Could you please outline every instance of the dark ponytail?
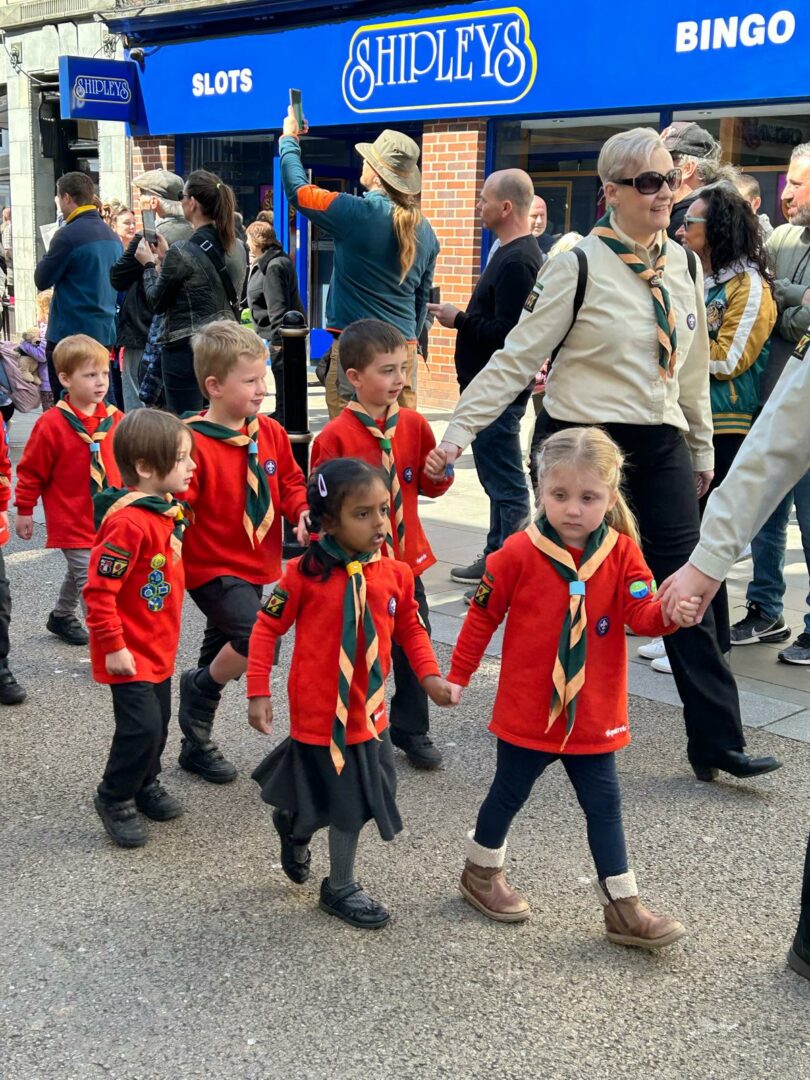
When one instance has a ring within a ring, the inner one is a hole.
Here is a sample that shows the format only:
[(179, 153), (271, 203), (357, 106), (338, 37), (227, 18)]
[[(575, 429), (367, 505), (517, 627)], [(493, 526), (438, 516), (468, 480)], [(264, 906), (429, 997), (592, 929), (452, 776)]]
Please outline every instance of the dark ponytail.
[[(344, 500), (349, 493), (370, 486), (377, 478), (386, 483), (384, 474), (366, 462), (355, 458), (337, 458), (322, 463), (309, 477), (307, 491), (311, 534), (316, 534), (322, 531), (324, 520), (338, 521)], [(304, 576), (326, 580), (338, 562), (322, 548), (317, 539), (312, 539), (299, 564), (300, 571)]]
[(234, 191), (216, 175), (205, 170), (194, 170), (189, 176), (185, 185), (186, 195), (196, 200), (205, 216), (213, 221), (224, 251), (230, 251), (236, 240), (235, 222), (236, 202)]

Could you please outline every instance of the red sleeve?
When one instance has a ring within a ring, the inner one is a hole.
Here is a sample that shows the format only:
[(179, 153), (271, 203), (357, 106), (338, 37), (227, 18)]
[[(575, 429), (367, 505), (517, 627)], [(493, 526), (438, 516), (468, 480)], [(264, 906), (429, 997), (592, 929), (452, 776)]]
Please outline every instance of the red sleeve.
[(258, 613), (250, 638), (246, 682), (246, 694), (248, 698), (270, 696), (270, 679), (277, 640), (284, 635), (296, 619), (301, 593), (301, 575), (297, 567), (283, 575)]
[(334, 439), (330, 430), (332, 423), (331, 421), (316, 437), (312, 445), (310, 463), (311, 470), (315, 469), (319, 464), (337, 457), (342, 456), (338, 441)]
[(11, 466), (8, 449), (6, 426), (4, 422), (0, 421), (0, 512), (5, 512), (8, 508), (11, 491)]
[(502, 549), (487, 556), (486, 569), (468, 611), (452, 655), (448, 681), (466, 687), (477, 668), (493, 635), (505, 617), (510, 606), (519, 570), (519, 563)]
[[(84, 590), (84, 595), (87, 611), (87, 626), (102, 652), (109, 654), (127, 647), (122, 624), (117, 605), (117, 597), (132, 568), (137, 561), (144, 537), (140, 528), (123, 514), (116, 514), (104, 524), (90, 555), (88, 571), (88, 580)], [(113, 568), (113, 573), (100, 574), (102, 561)]]
[(275, 439), (278, 474), (278, 481), (281, 504), (281, 511), (290, 523), (296, 525), (302, 512), (309, 511), (306, 493), (306, 482), (303, 472), (295, 460), (287, 432), (276, 423), (273, 434)]
[(27, 441), (21, 458), (17, 466), (17, 478), (15, 494), (15, 504), (19, 515), (31, 515), (36, 504), (43, 492), (51, 482), (55, 460), (53, 439), (49, 438), (44, 415), (35, 424)]
[(192, 479), (186, 492), (182, 495), (182, 499), (192, 508), (201, 497), (204, 488), (205, 464), (205, 458), (199, 448), (203, 437), (196, 437), (191, 425), (189, 431), (195, 439), (192, 455), (197, 465), (192, 475)]
[(674, 625), (665, 626), (661, 604), (655, 601), (656, 586), (653, 575), (646, 563), (640, 550), (636, 544), (629, 540), (626, 545), (620, 585), (624, 614), (624, 622), (639, 636), (657, 637), (672, 633), (678, 628)]
[(446, 492), (452, 484), (454, 479), (452, 475), (439, 481), (433, 479), (425, 472), (425, 464), (427, 456), (436, 446), (435, 438), (429, 424), (421, 414), (417, 414), (419, 422), (419, 480), (418, 489), (420, 494), (432, 498), (437, 498)]
[(394, 618), (393, 637), (404, 651), (411, 666), (419, 681), (429, 676), (439, 676), (440, 672), (429, 635), (418, 615), (418, 607), (414, 595), (414, 578), (410, 567), (403, 563), (399, 563), (397, 569), (401, 570), (403, 581)]

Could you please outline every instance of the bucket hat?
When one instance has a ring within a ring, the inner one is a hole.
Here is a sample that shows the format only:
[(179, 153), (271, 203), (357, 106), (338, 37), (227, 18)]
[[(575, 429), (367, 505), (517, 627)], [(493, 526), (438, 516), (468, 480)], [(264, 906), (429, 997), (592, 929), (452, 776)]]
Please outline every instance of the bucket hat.
[(373, 143), (360, 143), (356, 145), (356, 150), (389, 186), (399, 192), (409, 195), (418, 195), (421, 190), (421, 175), (417, 164), (420, 152), (418, 146), (411, 138), (400, 132), (385, 128)]

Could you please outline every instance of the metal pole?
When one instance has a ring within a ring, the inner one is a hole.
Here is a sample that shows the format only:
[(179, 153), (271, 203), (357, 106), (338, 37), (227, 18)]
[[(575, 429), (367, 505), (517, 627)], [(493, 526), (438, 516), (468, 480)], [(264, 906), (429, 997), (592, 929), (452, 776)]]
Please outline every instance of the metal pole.
[[(307, 478), (309, 467), (309, 445), (313, 436), (309, 429), (308, 412), (308, 387), (307, 342), (309, 330), (305, 316), (299, 311), (290, 311), (284, 315), (280, 329), (282, 340), (284, 427), (290, 439), (293, 455)], [(285, 520), (283, 550), (284, 558), (291, 558), (302, 554), (304, 549), (298, 544), (292, 527)]]

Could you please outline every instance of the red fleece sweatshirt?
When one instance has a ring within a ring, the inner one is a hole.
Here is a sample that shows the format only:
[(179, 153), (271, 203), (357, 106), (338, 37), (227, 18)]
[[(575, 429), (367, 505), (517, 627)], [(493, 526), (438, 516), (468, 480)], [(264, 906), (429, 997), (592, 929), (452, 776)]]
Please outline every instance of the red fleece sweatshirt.
[[(94, 680), (107, 684), (141, 681), (159, 683), (172, 675), (178, 646), (184, 589), (183, 561), (175, 562), (170, 542), (174, 523), (171, 518), (133, 505), (111, 514), (102, 524), (90, 556), (88, 582), (84, 590)], [(119, 676), (107, 674), (105, 656), (126, 647), (133, 655), (136, 667), (135, 676)]]
[[(267, 475), (275, 517), (261, 545), (254, 549), (243, 524), (247, 485), (247, 451), (245, 447), (235, 447), (194, 430), (196, 470), (184, 499), (194, 510), (194, 524), (187, 531), (183, 546), (187, 588), (194, 589), (222, 576), (235, 576), (254, 584), (265, 584), (278, 580), (281, 573), (282, 515), (296, 525), (301, 513), (308, 509), (304, 475), (293, 457), (288, 436), (282, 427), (268, 416), (261, 415), (258, 437), (259, 463)], [(239, 430), (245, 434), (245, 425)]]
[[(419, 494), (435, 499), (445, 493), (453, 482), (452, 476), (437, 483), (427, 475), (424, 467), (427, 456), (436, 444), (429, 424), (418, 412), (400, 407), (392, 448), (401, 491), (405, 529), (405, 551), (400, 553), (394, 529), (396, 557), (407, 563), (418, 577), (436, 562), (420, 521), (418, 510)], [(379, 440), (369, 431), (351, 410), (345, 409), (341, 414), (327, 424), (313, 442), (310, 466), (314, 469), (321, 462), (340, 457), (357, 457), (379, 468), (381, 463)], [(378, 424), (381, 431), (385, 423), (382, 419)]]
[[(91, 548), (95, 542), (95, 533), (92, 502), (90, 491), (90, 449), (73, 430), (60, 409), (51, 408), (36, 421), (17, 467), (15, 502), (19, 515), (31, 515), (40, 496), (44, 506), (48, 548), (74, 549)], [(121, 487), (122, 481), (113, 453), (113, 438), (115, 429), (124, 415), (116, 409), (112, 428), (101, 443), (101, 458), (106, 471), (107, 486)], [(101, 421), (107, 416), (106, 407), (102, 402), (91, 417), (73, 410), (90, 436), (94, 435)]]
[[(250, 639), (247, 675), (247, 697), (268, 696), (271, 671), (276, 641), (296, 623), (295, 641), (288, 681), (291, 737), (303, 743), (329, 746), (337, 702), (340, 643), (343, 623), (343, 604), (348, 575), (340, 568), (333, 569), (326, 582), (301, 574), (298, 557), (287, 564), (283, 577), (259, 614)], [(388, 558), (364, 565), (368, 603), (376, 629), (383, 679), (390, 671), (392, 638), (402, 647), (418, 679), (440, 674), (429, 637), (418, 617), (413, 575), (408, 565)], [(365, 701), (368, 679), (364, 661), (365, 645), (361, 629), (357, 651), (358, 660), (351, 686), (346, 742), (350, 744), (366, 741), (372, 737), (365, 724)], [(384, 703), (373, 717), (378, 734), (388, 724)]]
[[(487, 572), (466, 617), (452, 657), (448, 681), (467, 686), (493, 634), (506, 615), (499, 683), (489, 730), (507, 742), (530, 749), (559, 753), (565, 737), (566, 718), (563, 713), (546, 735), (553, 686), (552, 675), (564, 619), (569, 606), (569, 586), (524, 531), (509, 537), (501, 549), (487, 557)], [(661, 606), (654, 602), (653, 578), (636, 543), (623, 534), (608, 557), (586, 584), (586, 681), (576, 700), (575, 725), (565, 746), (565, 754), (598, 754), (619, 749), (630, 741), (627, 707), (626, 646), (625, 623), (639, 635), (656, 636), (674, 632), (675, 626), (665, 628)], [(583, 552), (567, 548), (578, 566)]]
[[(11, 489), (11, 466), (8, 448), (6, 426), (4, 422), (0, 421), (0, 512), (6, 512), (9, 506)], [(0, 548), (9, 541), (9, 532), (7, 527), (0, 523)]]

